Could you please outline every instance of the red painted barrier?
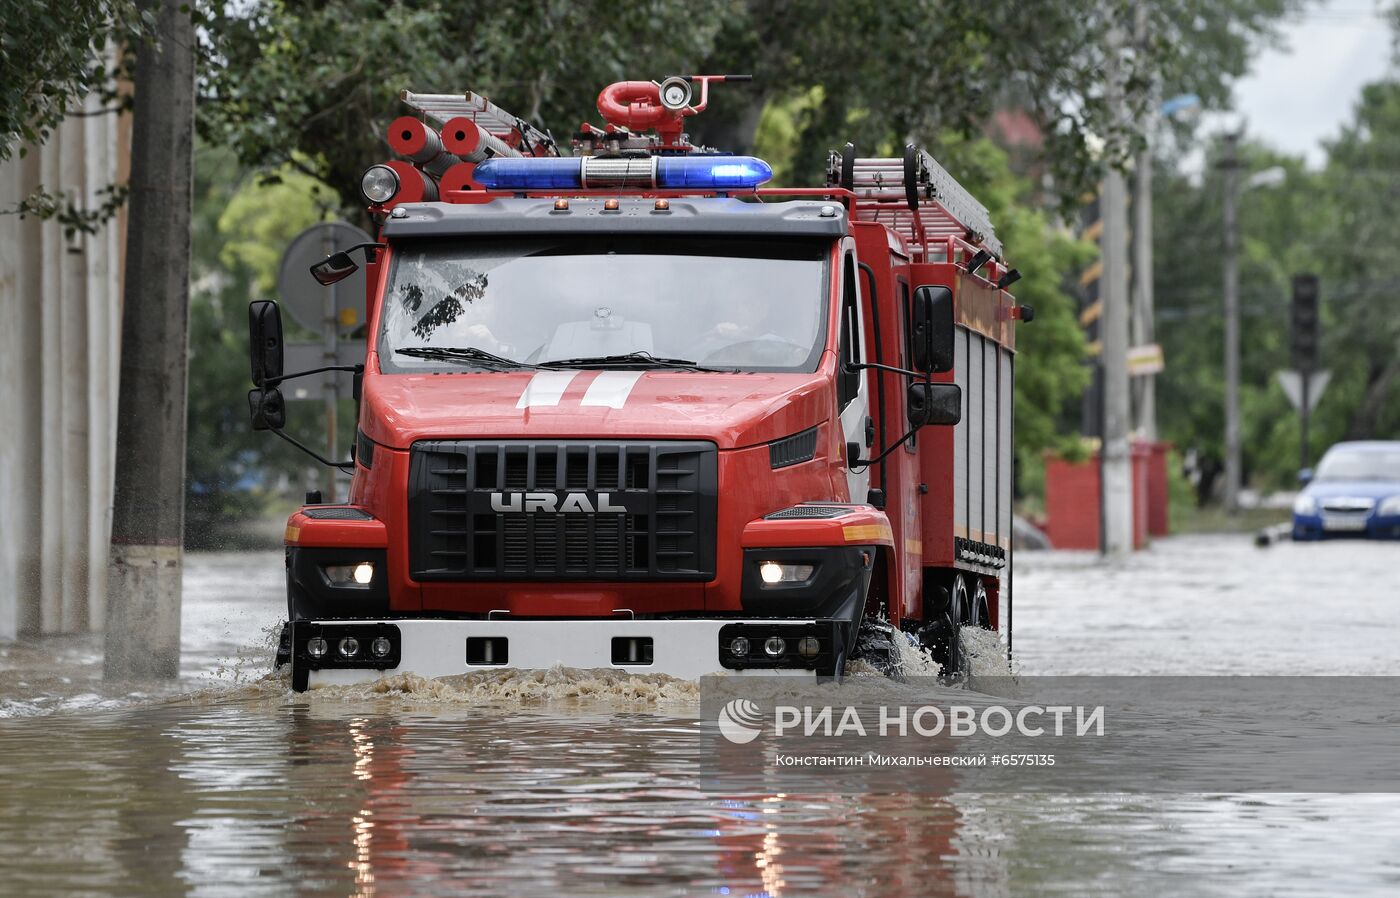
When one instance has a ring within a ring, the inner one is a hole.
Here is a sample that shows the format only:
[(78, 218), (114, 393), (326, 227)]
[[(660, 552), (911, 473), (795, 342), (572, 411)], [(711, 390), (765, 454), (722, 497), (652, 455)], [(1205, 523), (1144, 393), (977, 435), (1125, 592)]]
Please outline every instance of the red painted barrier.
[[(1089, 460), (1075, 463), (1054, 456), (1046, 457), (1045, 492), (1045, 532), (1055, 549), (1099, 550), (1100, 544), (1101, 468), (1097, 451)], [(1133, 443), (1131, 454), (1133, 505), (1133, 539), (1135, 548), (1145, 548), (1149, 536), (1167, 535), (1166, 444)]]
[(1148, 516), (1147, 531), (1150, 537), (1165, 537), (1170, 533), (1169, 494), (1169, 476), (1168, 469), (1171, 444), (1163, 442), (1149, 444), (1150, 453), (1148, 479)]

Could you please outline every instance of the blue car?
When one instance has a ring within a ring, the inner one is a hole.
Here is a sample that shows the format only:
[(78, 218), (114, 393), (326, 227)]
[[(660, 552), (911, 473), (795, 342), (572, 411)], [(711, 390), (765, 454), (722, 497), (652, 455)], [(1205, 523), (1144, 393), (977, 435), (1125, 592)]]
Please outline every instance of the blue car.
[(1334, 444), (1322, 458), (1315, 473), (1306, 469), (1299, 474), (1306, 485), (1293, 506), (1293, 539), (1312, 540), (1343, 536), (1400, 539), (1400, 442), (1359, 441)]

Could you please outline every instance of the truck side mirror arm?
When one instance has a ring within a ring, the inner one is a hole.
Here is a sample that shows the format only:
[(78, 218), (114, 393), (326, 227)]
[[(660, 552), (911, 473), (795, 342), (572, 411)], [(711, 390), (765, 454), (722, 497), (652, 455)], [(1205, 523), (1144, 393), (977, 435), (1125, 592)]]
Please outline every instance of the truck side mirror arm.
[(251, 377), (255, 387), (248, 395), (251, 422), (254, 430), (271, 432), (293, 445), (320, 463), (353, 472), (353, 462), (336, 462), (323, 457), (285, 432), (286, 414), (285, 401), (278, 387), (283, 381), (315, 374), (336, 371), (354, 372), (358, 381), (363, 372), (363, 365), (327, 366), (291, 374), (283, 374), (284, 347), (280, 308), (276, 302), (263, 300), (250, 303), (249, 314)]
[(385, 244), (372, 242), (358, 244), (331, 254), (321, 261), (310, 266), (310, 273), (320, 285), (329, 286), (348, 277), (360, 267), (349, 255), (359, 248), (364, 250), (366, 263), (372, 263), (374, 258), (372, 254), (375, 250), (385, 248)]

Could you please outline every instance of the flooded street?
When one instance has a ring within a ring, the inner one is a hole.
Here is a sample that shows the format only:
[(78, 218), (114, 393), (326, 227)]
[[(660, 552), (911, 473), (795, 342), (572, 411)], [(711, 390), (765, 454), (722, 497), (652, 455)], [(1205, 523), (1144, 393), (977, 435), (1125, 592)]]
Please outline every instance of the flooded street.
[[(957, 795), (709, 794), (699, 789), (700, 739), (694, 684), (565, 673), (480, 675), (447, 684), (404, 678), (391, 689), (327, 689), (296, 697), (267, 672), (272, 634), (285, 609), (279, 554), (188, 556), (184, 616), (184, 676), (178, 686), (134, 696), (112, 691), (100, 681), (100, 640), (78, 639), (25, 643), (0, 649), (0, 852), (7, 894), (374, 895), (1165, 895), (1391, 895), (1400, 890), (1400, 795)], [(1176, 538), (1114, 566), (1072, 553), (1019, 555), (1016, 577), (1015, 660), (1022, 674), (1400, 674), (1400, 619), (1394, 575), (1400, 547), (1342, 543), (1254, 548), (1246, 536)]]

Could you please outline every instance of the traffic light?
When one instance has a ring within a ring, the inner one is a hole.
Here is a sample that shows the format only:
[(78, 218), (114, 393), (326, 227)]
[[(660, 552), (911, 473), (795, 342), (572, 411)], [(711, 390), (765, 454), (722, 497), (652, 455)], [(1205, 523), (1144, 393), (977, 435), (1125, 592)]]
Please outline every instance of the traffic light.
[(1319, 359), (1320, 337), (1319, 302), (1319, 278), (1312, 274), (1299, 274), (1292, 278), (1291, 325), (1291, 358), (1292, 368), (1301, 372), (1311, 372), (1317, 369)]

